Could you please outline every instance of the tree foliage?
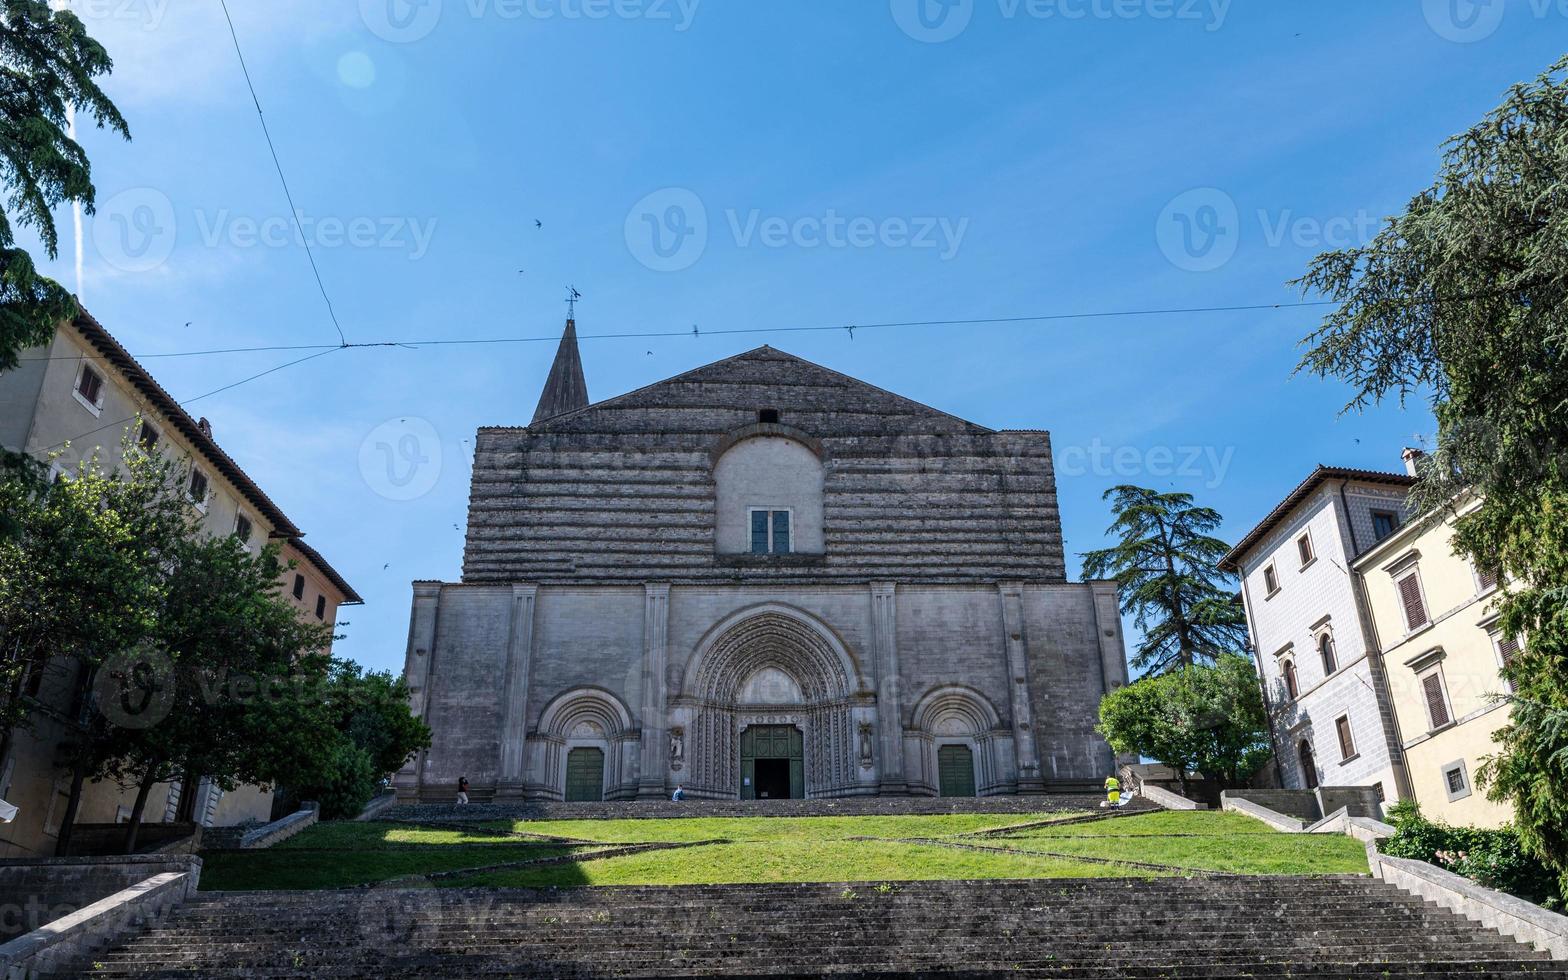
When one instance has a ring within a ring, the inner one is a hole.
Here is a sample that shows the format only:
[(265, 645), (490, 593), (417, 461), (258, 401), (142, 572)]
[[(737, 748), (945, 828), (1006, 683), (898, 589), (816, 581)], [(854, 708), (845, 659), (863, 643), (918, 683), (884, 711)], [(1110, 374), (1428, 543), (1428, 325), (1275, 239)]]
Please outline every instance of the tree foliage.
[(1167, 493), (1125, 485), (1109, 489), (1103, 498), (1113, 501), (1114, 521), (1106, 533), (1119, 538), (1115, 546), (1083, 555), (1084, 578), (1116, 579), (1119, 586), (1122, 613), (1133, 615), (1143, 637), (1132, 663), (1136, 671), (1156, 673), (1215, 659), (1224, 653), (1243, 650), (1246, 643), (1245, 613), (1217, 564), (1230, 548), (1211, 534), (1223, 521), (1213, 509), (1195, 506), (1191, 494)]
[(1483, 503), (1456, 521), (1455, 549), (1481, 567), (1501, 571), (1507, 587), (1500, 605), (1502, 629), (1525, 639), (1525, 648), (1504, 672), (1516, 688), (1510, 724), (1497, 733), (1498, 751), (1481, 773), (1492, 799), (1513, 803), (1522, 843), (1568, 879), (1568, 454), (1568, 57), (1531, 82), (1512, 87), (1502, 104), (1471, 129), (1446, 143), (1438, 176), (1366, 246), (1320, 255), (1296, 284), (1337, 304), (1309, 339), (1301, 369), (1347, 382), (1355, 389), (1349, 407), (1357, 410), (1387, 398), (1429, 397), (1439, 425), (1437, 448), (1422, 473), (1413, 501), (1432, 520), (1451, 518), (1460, 495), (1473, 492)]
[(14, 243), (17, 224), (34, 231), (51, 259), (57, 257), (59, 241), (52, 210), (64, 203), (79, 202), (90, 215), (96, 202), (88, 158), (82, 147), (68, 135), (70, 109), (91, 117), (99, 128), (107, 128), (129, 140), (128, 124), (95, 80), (113, 70), (108, 52), (90, 36), (81, 20), (68, 9), (53, 10), (45, 0), (0, 0), (0, 177), (8, 197), (0, 214), (0, 372), (15, 367), (19, 350), (47, 342), (60, 322), (76, 314), (76, 302), (62, 286), (38, 273), (30, 255)]
[(1098, 730), (1117, 753), (1135, 753), (1174, 768), (1185, 787), (1188, 773), (1196, 771), (1227, 786), (1238, 786), (1256, 772), (1270, 755), (1267, 721), (1256, 673), (1250, 660), (1235, 653), (1220, 653), (1213, 664), (1183, 667), (1166, 674), (1147, 677), (1104, 696), (1100, 704)]

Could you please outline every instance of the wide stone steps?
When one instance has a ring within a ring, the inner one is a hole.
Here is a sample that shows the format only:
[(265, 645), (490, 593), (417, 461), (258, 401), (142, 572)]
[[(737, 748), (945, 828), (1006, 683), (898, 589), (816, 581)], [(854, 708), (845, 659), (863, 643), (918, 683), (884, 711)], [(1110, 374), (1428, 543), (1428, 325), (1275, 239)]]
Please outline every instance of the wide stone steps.
[[(417, 822), (421, 821), (564, 820), (780, 817), (937, 815), (960, 814), (1033, 814), (1084, 811), (1099, 812), (1104, 793), (1055, 793), (1045, 794), (964, 798), (866, 796), (830, 799), (737, 801), (689, 799), (678, 804), (667, 800), (635, 800), (592, 803), (520, 802), (482, 801), (459, 807), (455, 802), (403, 803), (390, 808), (377, 818), (389, 821)], [(1136, 798), (1116, 813), (1146, 812), (1160, 809), (1144, 800)]]
[(524, 976), (591, 978), (696, 975), (989, 976), (1005, 974), (1084, 980), (1136, 977), (1204, 978), (1214, 980), (1248, 977), (1568, 978), (1568, 965), (1367, 877), (1297, 877), (928, 882), (615, 888), (550, 890), (442, 889), (223, 894), (205, 895), (119, 947), (99, 953), (76, 974), (110, 978), (446, 978)]

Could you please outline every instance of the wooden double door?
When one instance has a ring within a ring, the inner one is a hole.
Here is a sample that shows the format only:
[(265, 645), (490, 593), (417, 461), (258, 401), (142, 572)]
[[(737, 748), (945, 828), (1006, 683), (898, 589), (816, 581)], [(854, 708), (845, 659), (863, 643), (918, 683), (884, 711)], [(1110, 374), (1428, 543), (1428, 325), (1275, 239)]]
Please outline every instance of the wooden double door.
[(938, 749), (938, 761), (939, 791), (942, 797), (976, 797), (976, 791), (973, 755), (969, 747), (961, 745), (945, 745)]
[(804, 799), (805, 795), (803, 733), (795, 726), (750, 726), (741, 733), (741, 778), (740, 795), (743, 800), (766, 799)]

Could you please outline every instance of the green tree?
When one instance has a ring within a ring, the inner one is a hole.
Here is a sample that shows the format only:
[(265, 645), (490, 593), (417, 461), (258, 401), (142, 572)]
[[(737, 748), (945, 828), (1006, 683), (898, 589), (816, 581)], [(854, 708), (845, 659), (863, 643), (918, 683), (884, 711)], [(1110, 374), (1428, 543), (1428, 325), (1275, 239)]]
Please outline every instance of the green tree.
[(1389, 397), (1429, 399), (1439, 425), (1436, 451), (1422, 471), (1412, 502), (1431, 520), (1447, 519), (1462, 492), (1480, 496), (1480, 507), (1456, 521), (1455, 552), (1503, 575), (1507, 590), (1500, 603), (1502, 629), (1525, 639), (1525, 648), (1504, 671), (1516, 689), (1510, 723), (1496, 734), (1499, 751), (1481, 771), (1491, 799), (1512, 803), (1523, 844), (1568, 880), (1568, 57), (1531, 82), (1512, 87), (1501, 105), (1471, 129), (1445, 143), (1440, 172), (1367, 246), (1319, 255), (1296, 285), (1337, 305), (1306, 343), (1301, 370), (1346, 381), (1355, 391), (1346, 410), (1361, 409)]
[[(401, 768), (413, 753), (430, 746), (431, 730), (409, 711), (409, 690), (404, 679), (385, 672), (367, 672), (351, 661), (335, 658), (319, 685), (298, 690), (299, 704), (280, 703), (275, 717), (257, 719), (274, 736), (267, 741), (275, 757), (272, 767), (290, 799), (319, 801), (323, 819), (347, 819), (356, 816), (374, 795), (378, 781)], [(291, 729), (304, 737), (283, 731), (291, 718), (311, 717), (312, 723)]]
[(1115, 520), (1106, 532), (1119, 540), (1112, 547), (1083, 554), (1084, 577), (1117, 580), (1123, 614), (1132, 614), (1143, 636), (1131, 665), (1138, 671), (1157, 673), (1213, 660), (1224, 653), (1244, 650), (1247, 636), (1244, 611), (1217, 565), (1230, 548), (1211, 534), (1223, 521), (1213, 509), (1195, 506), (1191, 494), (1167, 493), (1126, 485), (1109, 489), (1103, 498), (1112, 501)]
[(73, 109), (127, 139), (131, 138), (126, 121), (95, 80), (113, 70), (107, 51), (89, 35), (81, 20), (68, 9), (55, 10), (44, 0), (0, 0), (0, 180), (8, 194), (5, 207), (0, 210), (0, 372), (15, 367), (19, 350), (47, 342), (60, 322), (72, 318), (78, 310), (75, 300), (61, 285), (38, 273), (30, 255), (15, 244), (15, 224), (33, 229), (50, 259), (58, 256), (58, 236), (52, 209), (73, 201), (92, 214), (96, 198), (86, 151), (69, 135), (69, 114)]
[(1257, 675), (1250, 660), (1235, 653), (1220, 653), (1213, 664), (1182, 667), (1171, 672), (1147, 677), (1104, 696), (1100, 704), (1098, 729), (1115, 751), (1149, 757), (1176, 770), (1185, 791), (1189, 773), (1196, 771), (1227, 786), (1241, 785), (1266, 761), (1270, 753), (1267, 722)]

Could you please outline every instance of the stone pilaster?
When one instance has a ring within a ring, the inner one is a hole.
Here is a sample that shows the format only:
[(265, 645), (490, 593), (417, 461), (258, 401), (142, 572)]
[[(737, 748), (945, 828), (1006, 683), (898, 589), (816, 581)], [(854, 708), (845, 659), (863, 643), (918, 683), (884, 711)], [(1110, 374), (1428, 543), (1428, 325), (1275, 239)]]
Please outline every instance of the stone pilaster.
[(529, 680), (534, 642), (534, 623), (538, 589), (535, 585), (514, 584), (512, 590), (509, 633), (502, 702), (500, 741), (501, 762), (496, 795), (498, 799), (522, 798), (526, 757), (527, 713)]
[(899, 794), (907, 792), (904, 761), (900, 684), (901, 678), (898, 653), (896, 587), (895, 583), (872, 583), (870, 587), (872, 616), (872, 636), (878, 685), (877, 698), (877, 756), (874, 761), (880, 776), (879, 792), (883, 794)]
[(1030, 681), (1027, 661), (1021, 585), (1014, 583), (1002, 583), (998, 586), (1001, 602), (1014, 734), (1018, 767), (1018, 789), (1022, 792), (1044, 791), (1030, 702)]
[[(426, 716), (440, 598), (442, 587), (440, 582), (414, 582), (404, 677), (410, 691), (410, 712), (423, 720)], [(426, 752), (420, 751), (393, 778), (400, 800), (417, 798)]]
[(645, 587), (644, 624), (645, 628), (640, 719), (641, 741), (639, 798), (663, 798), (666, 791), (666, 778), (669, 762), (667, 703), (668, 613), (670, 585), (649, 583)]

